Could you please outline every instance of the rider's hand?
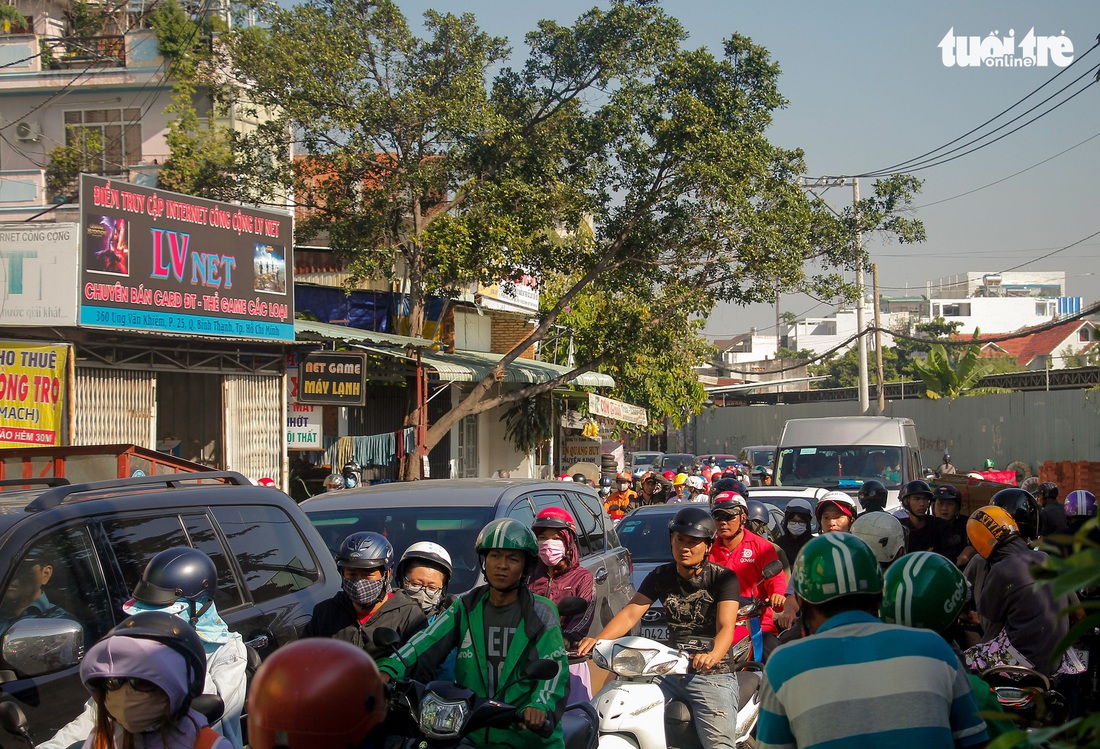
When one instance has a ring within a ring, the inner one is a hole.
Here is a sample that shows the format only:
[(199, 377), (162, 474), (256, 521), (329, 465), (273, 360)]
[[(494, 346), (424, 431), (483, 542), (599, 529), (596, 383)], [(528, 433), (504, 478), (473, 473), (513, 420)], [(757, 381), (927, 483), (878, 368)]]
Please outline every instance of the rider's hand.
[(705, 671), (710, 669), (720, 662), (721, 658), (715, 655), (713, 651), (695, 653), (692, 660), (692, 664), (695, 670), (700, 671)]
[(780, 630), (788, 629), (793, 623), (795, 616), (795, 612), (792, 610), (784, 610), (776, 613), (774, 620), (776, 627)]
[(782, 612), (785, 604), (785, 595), (781, 593), (775, 593), (770, 596), (769, 599), (770, 604), (774, 611), (778, 612)]
[(381, 670), (379, 673), (383, 685), (387, 684), (392, 680), (389, 674)]
[(599, 641), (595, 638), (590, 637), (586, 637), (581, 639), (576, 648), (576, 651), (579, 656), (583, 656), (588, 654), (596, 644)]
[(542, 726), (546, 718), (546, 714), (544, 711), (534, 707), (528, 707), (524, 709), (522, 723), (528, 730), (536, 731)]

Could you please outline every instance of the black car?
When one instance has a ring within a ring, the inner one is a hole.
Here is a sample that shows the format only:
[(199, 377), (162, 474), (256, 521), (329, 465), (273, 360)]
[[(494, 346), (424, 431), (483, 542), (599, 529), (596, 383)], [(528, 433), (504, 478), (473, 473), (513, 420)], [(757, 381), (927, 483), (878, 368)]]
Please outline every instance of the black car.
[(578, 525), (579, 563), (593, 573), (596, 588), (597, 612), (590, 631), (596, 633), (633, 597), (629, 552), (622, 546), (595, 490), (574, 483), (499, 479), (450, 479), (387, 484), (327, 493), (303, 502), (301, 506), (333, 552), (345, 537), (357, 531), (374, 531), (386, 534), (398, 557), (410, 544), (421, 541), (434, 541), (447, 549), (455, 566), (449, 589), (452, 594), (464, 592), (482, 581), (475, 543), (478, 534), (486, 524), (499, 517), (513, 517), (529, 527), (540, 510), (554, 505), (569, 510)]
[[(336, 593), (340, 582), (333, 558), (298, 506), (279, 490), (254, 486), (244, 476), (229, 471), (119, 479), (88, 484), (62, 485), (64, 480), (7, 479), (0, 495), (0, 573), (4, 584), (0, 598), (1, 700), (12, 699), (27, 715), (34, 743), (45, 741), (81, 712), (89, 696), (79, 679), (79, 661), (86, 649), (125, 617), (122, 610), (149, 560), (162, 550), (186, 544), (207, 553), (219, 572), (215, 602), (219, 615), (262, 656), (297, 637), (310, 618), (314, 605)], [(26, 749), (24, 740), (0, 731), (0, 747)], [(37, 585), (36, 607), (26, 607), (28, 584)]]

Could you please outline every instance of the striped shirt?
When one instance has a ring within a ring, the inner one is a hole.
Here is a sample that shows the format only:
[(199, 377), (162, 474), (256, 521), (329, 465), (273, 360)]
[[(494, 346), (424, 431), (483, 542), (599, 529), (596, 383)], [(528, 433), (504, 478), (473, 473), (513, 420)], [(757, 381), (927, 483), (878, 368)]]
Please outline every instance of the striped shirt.
[(761, 704), (756, 745), (759, 749), (855, 749), (887, 747), (891, 749), (947, 749), (970, 746), (988, 741), (984, 721), (979, 717), (970, 685), (956, 655), (942, 638), (935, 632), (885, 624), (867, 612), (847, 611), (830, 618), (811, 636), (780, 647), (769, 658), (761, 688)]

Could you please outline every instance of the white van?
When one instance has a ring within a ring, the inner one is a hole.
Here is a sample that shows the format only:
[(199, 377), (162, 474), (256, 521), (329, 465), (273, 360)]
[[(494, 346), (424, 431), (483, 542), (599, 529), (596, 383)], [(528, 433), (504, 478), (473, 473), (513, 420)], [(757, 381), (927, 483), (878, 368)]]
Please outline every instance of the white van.
[(899, 507), (898, 491), (905, 483), (925, 476), (914, 422), (910, 419), (874, 416), (791, 419), (787, 421), (777, 447), (774, 477), (776, 485), (816, 487), (841, 490), (855, 497), (864, 481), (875, 479), (881, 481), (888, 490), (887, 510), (891, 511)]

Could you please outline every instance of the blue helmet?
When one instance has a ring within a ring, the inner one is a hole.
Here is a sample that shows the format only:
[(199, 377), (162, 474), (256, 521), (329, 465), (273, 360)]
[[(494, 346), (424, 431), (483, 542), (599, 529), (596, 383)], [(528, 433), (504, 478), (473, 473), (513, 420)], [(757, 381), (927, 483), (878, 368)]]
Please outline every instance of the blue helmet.
[(394, 551), (390, 542), (381, 534), (374, 532), (358, 532), (348, 536), (341, 544), (334, 559), (339, 567), (349, 567), (361, 569), (374, 569), (381, 568), (388, 573), (394, 564)]

